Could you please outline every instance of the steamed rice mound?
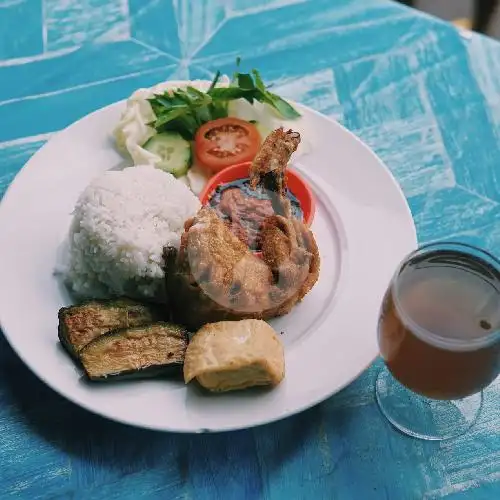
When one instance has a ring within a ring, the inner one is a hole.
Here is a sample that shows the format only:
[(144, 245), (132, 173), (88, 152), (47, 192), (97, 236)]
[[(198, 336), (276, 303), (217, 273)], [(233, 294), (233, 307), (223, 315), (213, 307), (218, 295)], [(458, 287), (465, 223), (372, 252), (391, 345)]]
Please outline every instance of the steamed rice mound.
[(200, 202), (187, 186), (168, 173), (156, 169), (152, 166), (135, 166), (119, 171), (109, 171), (93, 181), (81, 194), (75, 208), (69, 234), (69, 248), (68, 261), (64, 272), (67, 283), (76, 294), (84, 297), (101, 298), (124, 295), (149, 299), (159, 299), (163, 296), (164, 276), (162, 256), (164, 246), (170, 245), (178, 248), (185, 221), (196, 213), (200, 207)]

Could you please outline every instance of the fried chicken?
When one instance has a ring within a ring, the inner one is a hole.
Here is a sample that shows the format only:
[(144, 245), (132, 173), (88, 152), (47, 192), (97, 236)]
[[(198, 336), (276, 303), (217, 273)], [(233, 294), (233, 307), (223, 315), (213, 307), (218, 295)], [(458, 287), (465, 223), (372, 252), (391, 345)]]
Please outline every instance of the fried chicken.
[(250, 174), (250, 185), (254, 189), (259, 187), (268, 191), (275, 213), (289, 218), (291, 216), (290, 211), (290, 204), (286, 194), (286, 176), (285, 172), (292, 153), (296, 151), (300, 143), (300, 134), (291, 130), (286, 131), (281, 127), (268, 134), (252, 163)]
[(254, 162), (251, 171), (251, 182), (254, 189), (264, 185), (266, 189), (271, 189), (274, 195), (275, 214), (265, 219), (260, 233), (262, 256), (256, 255), (231, 231), (226, 222), (219, 218), (215, 210), (207, 207), (201, 208), (197, 215), (186, 222), (179, 250), (169, 247), (165, 249), (165, 272), (170, 305), (174, 320), (194, 330), (207, 323), (225, 320), (254, 319), (266, 319), (287, 314), (313, 287), (319, 276), (320, 258), (314, 236), (305, 224), (291, 216), (286, 191), (285, 169), (291, 154), (301, 141), (298, 133), (278, 129), (268, 136)]

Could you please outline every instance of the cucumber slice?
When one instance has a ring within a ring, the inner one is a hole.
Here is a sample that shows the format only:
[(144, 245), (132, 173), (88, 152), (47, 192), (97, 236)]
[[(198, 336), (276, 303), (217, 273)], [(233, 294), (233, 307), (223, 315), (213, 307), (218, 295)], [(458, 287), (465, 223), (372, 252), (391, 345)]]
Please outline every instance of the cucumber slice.
[(184, 139), (179, 133), (173, 131), (160, 133), (152, 137), (142, 146), (148, 151), (159, 156), (161, 160), (156, 167), (172, 174), (176, 177), (180, 177), (186, 174), (191, 164), (192, 156), (190, 143)]

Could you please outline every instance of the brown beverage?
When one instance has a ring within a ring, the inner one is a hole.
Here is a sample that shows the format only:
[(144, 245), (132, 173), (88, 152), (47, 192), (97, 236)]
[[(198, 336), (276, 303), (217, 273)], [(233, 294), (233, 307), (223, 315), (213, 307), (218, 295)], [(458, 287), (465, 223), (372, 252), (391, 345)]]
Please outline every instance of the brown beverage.
[(436, 399), (459, 399), (478, 392), (491, 383), (500, 371), (500, 274), (495, 265), (469, 254), (453, 250), (437, 250), (422, 253), (418, 252), (401, 267), (384, 299), (379, 324), (379, 341), (381, 354), (393, 376), (409, 389), (424, 396)]

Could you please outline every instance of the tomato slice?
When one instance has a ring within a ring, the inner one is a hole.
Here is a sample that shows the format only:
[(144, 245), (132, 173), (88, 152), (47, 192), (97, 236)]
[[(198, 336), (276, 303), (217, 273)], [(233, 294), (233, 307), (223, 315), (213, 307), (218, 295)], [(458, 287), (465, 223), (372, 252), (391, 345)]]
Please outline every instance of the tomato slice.
[(257, 128), (252, 123), (232, 117), (228, 117), (207, 122), (199, 128), (195, 136), (194, 143), (195, 156), (199, 163), (213, 172), (217, 172), (231, 165), (253, 160), (260, 147), (261, 138)]

